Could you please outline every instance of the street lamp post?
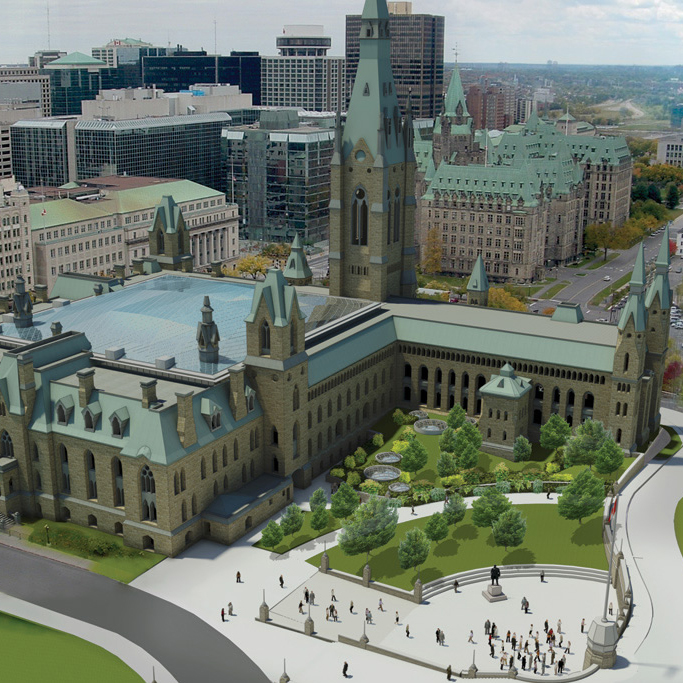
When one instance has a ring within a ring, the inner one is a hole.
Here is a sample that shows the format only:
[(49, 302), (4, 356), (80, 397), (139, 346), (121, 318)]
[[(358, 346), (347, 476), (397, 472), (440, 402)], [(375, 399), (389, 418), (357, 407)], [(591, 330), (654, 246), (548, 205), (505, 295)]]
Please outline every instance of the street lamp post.
[(50, 545), (50, 540), (49, 533), (50, 529), (48, 525), (46, 523), (44, 527), (46, 534), (47, 545)]

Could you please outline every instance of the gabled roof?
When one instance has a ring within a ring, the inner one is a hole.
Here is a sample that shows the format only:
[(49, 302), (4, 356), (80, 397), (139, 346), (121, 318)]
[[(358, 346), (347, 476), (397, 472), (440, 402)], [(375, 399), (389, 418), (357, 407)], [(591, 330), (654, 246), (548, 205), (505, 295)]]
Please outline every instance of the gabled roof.
[(184, 229), (184, 221), (180, 207), (178, 206), (173, 197), (169, 195), (164, 195), (156, 207), (153, 220), (148, 229), (148, 232), (154, 232), (158, 221), (164, 233), (169, 234), (173, 234)]
[(308, 265), (306, 257), (304, 253), (299, 234), (297, 233), (292, 243), (290, 256), (288, 258), (287, 265), (284, 271), (285, 278), (298, 280), (303, 279), (312, 278), (312, 271)]
[(482, 257), (480, 253), (477, 258), (470, 278), (467, 285), (467, 292), (488, 292), (489, 288), (489, 284)]
[(264, 281), (257, 284), (253, 295), (251, 312), (244, 321), (248, 323), (255, 321), (261, 299), (265, 300), (273, 325), (277, 327), (284, 327), (291, 321), (294, 308), (298, 311), (299, 319), (305, 319), (304, 315), (299, 308), (295, 288), (287, 284), (283, 272), (276, 268), (270, 268)]

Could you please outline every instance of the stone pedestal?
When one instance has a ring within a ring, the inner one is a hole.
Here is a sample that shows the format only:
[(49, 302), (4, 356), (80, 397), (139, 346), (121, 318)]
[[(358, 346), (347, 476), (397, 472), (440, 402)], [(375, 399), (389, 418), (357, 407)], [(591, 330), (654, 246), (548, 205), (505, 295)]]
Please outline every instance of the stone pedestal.
[(279, 683), (288, 683), (290, 682), (290, 678), (285, 671), (280, 678), (279, 681)]
[(314, 632), (314, 622), (311, 618), (310, 616), (305, 620), (304, 627), (304, 631), (305, 635), (312, 636)]
[(369, 639), (365, 633), (363, 633), (359, 640), (359, 641), (363, 648), (364, 647), (369, 643)]
[(327, 573), (329, 569), (329, 558), (328, 553), (324, 552), (321, 558), (320, 572)]
[(363, 569), (363, 573), (362, 580), (364, 587), (368, 587), (371, 581), (371, 569), (369, 565), (370, 564), (366, 564)]
[(414, 585), (414, 592), (413, 590), (414, 601), (418, 604), (422, 603), (423, 586), (422, 582), (418, 579)]
[(587, 646), (585, 654), (583, 667), (584, 669), (592, 664), (596, 664), (599, 668), (613, 668), (616, 662), (616, 648), (619, 635), (616, 622), (608, 620), (603, 621), (602, 617), (596, 617), (589, 628), (587, 640)]
[(488, 585), (486, 590), (482, 591), (482, 595), (490, 602), (495, 602), (507, 600), (507, 596), (502, 592), (502, 587), (498, 585)]
[(269, 619), (269, 608), (265, 601), (260, 605), (259, 612), (259, 621), (266, 623)]

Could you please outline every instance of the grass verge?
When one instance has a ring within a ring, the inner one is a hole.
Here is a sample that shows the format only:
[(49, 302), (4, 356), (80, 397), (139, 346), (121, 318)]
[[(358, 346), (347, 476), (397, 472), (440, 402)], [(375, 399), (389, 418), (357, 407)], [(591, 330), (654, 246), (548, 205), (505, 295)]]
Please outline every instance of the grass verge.
[(544, 298), (551, 299), (557, 295), (561, 291), (570, 284), (567, 280), (556, 284), (552, 287), (545, 293)]
[(682, 444), (681, 438), (677, 432), (670, 426), (665, 426), (664, 429), (670, 434), (671, 439), (670, 443), (656, 456), (656, 459), (668, 459), (681, 448)]
[(683, 556), (683, 497), (678, 503), (675, 511), (674, 520), (674, 525), (676, 537), (680, 552)]
[(0, 640), (3, 644), (3, 680), (8, 681), (23, 681), (27, 683), (35, 681), (49, 681), (53, 683), (89, 683), (95, 680), (99, 683), (143, 683), (143, 679), (122, 661), (102, 648), (75, 636), (0, 612)]
[(92, 562), (90, 570), (123, 583), (129, 583), (143, 573), (163, 560), (165, 556), (125, 546), (121, 537), (105, 533), (95, 528), (85, 527), (70, 523), (40, 519), (26, 522), (33, 530), (29, 537), (29, 541), (43, 546), (47, 545), (45, 525), (49, 526), (50, 548), (68, 554), (87, 559)]
[(285, 553), (305, 543), (318, 537), (340, 528), (341, 524), (335, 518), (330, 515), (329, 518), (330, 522), (326, 528), (320, 531), (313, 530), (310, 525), (312, 513), (307, 511), (304, 514), (304, 521), (301, 530), (292, 536), (285, 537), (281, 543), (273, 548), (268, 548), (262, 544), (260, 540), (253, 544), (253, 547), (257, 547), (272, 552), (279, 554)]
[[(454, 573), (493, 565), (526, 564), (549, 564), (572, 565), (606, 569), (607, 563), (601, 537), (602, 510), (579, 523), (559, 517), (556, 505), (542, 505), (528, 504), (516, 506), (527, 521), (527, 531), (523, 544), (518, 548), (507, 550), (494, 544), (490, 529), (477, 528), (472, 522), (470, 509), (461, 523), (450, 529), (447, 538), (432, 546), (430, 554), (420, 572), (420, 579), (425, 583)], [(401, 570), (397, 554), (399, 544), (409, 529), (415, 527), (423, 529), (429, 517), (401, 523), (393, 539), (371, 556), (370, 563), (374, 580), (411, 591), (417, 576), (416, 570)], [(365, 555), (346, 557), (337, 546), (327, 550), (331, 567), (360, 577), (365, 563)], [(319, 566), (321, 553), (307, 560), (313, 566)]]
[(632, 273), (629, 272), (602, 290), (592, 299), (590, 303), (595, 306), (600, 304), (603, 300), (615, 291), (619, 289), (630, 281)]

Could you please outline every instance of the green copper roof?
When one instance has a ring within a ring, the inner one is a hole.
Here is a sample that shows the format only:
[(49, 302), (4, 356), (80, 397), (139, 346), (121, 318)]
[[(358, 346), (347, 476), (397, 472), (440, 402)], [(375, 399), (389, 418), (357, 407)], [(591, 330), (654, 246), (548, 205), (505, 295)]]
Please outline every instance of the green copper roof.
[(273, 325), (277, 327), (285, 327), (291, 320), (295, 306), (300, 319), (306, 318), (299, 308), (295, 288), (287, 284), (283, 272), (276, 268), (270, 268), (264, 281), (257, 284), (253, 295), (251, 311), (244, 322), (254, 322), (262, 298), (265, 300)]
[(61, 298), (75, 301), (93, 296), (95, 285), (101, 285), (103, 294), (122, 289), (124, 285), (122, 280), (111, 278), (104, 278), (81, 273), (62, 273), (58, 275), (54, 285), (50, 293), (50, 298)]
[(659, 295), (659, 304), (660, 308), (667, 309), (671, 307), (672, 295), (668, 273), (670, 261), (669, 242), (669, 231), (668, 224), (665, 228), (655, 265), (656, 270), (654, 279), (647, 291), (645, 302), (645, 306), (649, 309), (655, 301), (656, 295)]
[(299, 235), (297, 232), (291, 247), (291, 252), (285, 269), (283, 274), (285, 278), (299, 280), (312, 278), (312, 271), (308, 265), (306, 257), (304, 253)]
[(580, 323), (584, 320), (582, 312), (581, 305), (577, 303), (561, 302), (557, 306), (552, 316), (552, 320), (576, 324)]
[[(467, 118), (469, 115), (466, 104), (466, 100), (460, 75), (459, 69), (456, 65), (453, 70), (444, 103), (444, 112), (446, 116), (453, 116), (460, 115)], [(458, 113), (458, 104), (462, 108)]]
[(167, 234), (173, 234), (184, 228), (184, 221), (180, 207), (178, 206), (173, 197), (169, 195), (164, 195), (156, 207), (153, 220), (148, 229), (150, 233), (154, 231), (158, 221), (161, 223), (162, 230)]
[(488, 292), (489, 288), (489, 284), (483, 260), (480, 254), (478, 255), (473, 270), (472, 274), (468, 282), (467, 287), (467, 292)]
[(528, 379), (516, 376), (513, 367), (507, 363), (501, 369), (499, 375), (492, 375), (490, 381), (481, 387), (481, 393), (486, 396), (492, 396), (506, 398), (515, 400), (520, 398), (530, 391), (531, 385)]
[(630, 282), (630, 289), (632, 290), (637, 287), (642, 288), (645, 284), (646, 280), (646, 276), (644, 260), (644, 248), (642, 242), (639, 247)]
[(84, 67), (91, 66), (107, 66), (105, 62), (99, 59), (84, 54), (80, 52), (74, 52), (65, 56), (55, 60), (46, 65), (46, 68), (52, 68), (56, 66), (80, 66)]
[(405, 161), (404, 139), (401, 130), (401, 119), (391, 65), (390, 50), (390, 39), (388, 33), (388, 10), (385, 0), (366, 0), (362, 16), (360, 42), (360, 57), (342, 138), (342, 160), (346, 160), (361, 138), (365, 142), (376, 164), (381, 156), (386, 166)]
[(644, 331), (646, 327), (646, 320), (647, 316), (644, 303), (643, 290), (646, 280), (644, 261), (644, 249), (641, 241), (638, 251), (630, 283), (630, 292), (625, 306), (619, 319), (618, 326), (620, 330), (624, 330), (632, 318), (635, 331)]

